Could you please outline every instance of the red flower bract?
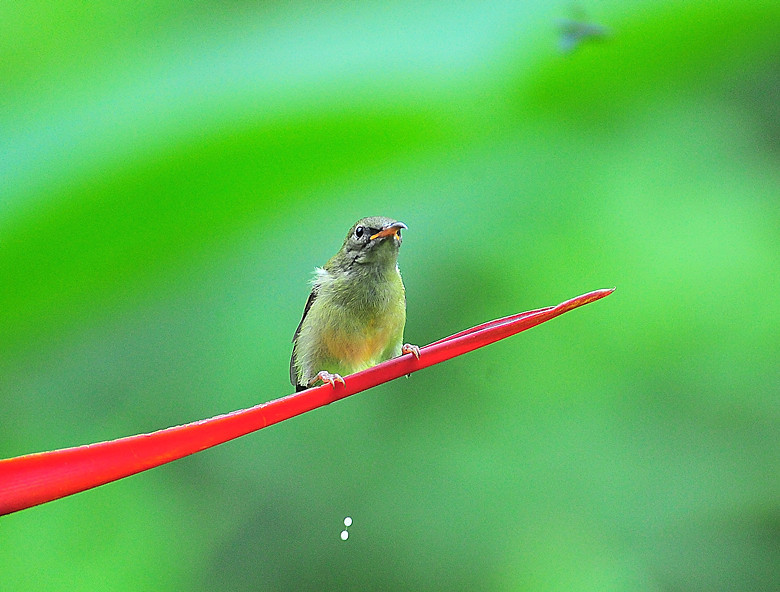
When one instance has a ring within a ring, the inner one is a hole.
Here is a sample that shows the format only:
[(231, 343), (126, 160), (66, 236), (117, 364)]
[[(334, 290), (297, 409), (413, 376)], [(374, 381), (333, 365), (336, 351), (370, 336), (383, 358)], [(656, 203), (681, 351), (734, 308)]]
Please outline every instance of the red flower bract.
[(186, 456), (282, 421), (402, 376), (444, 361), (528, 329), (578, 307), (611, 294), (615, 288), (594, 291), (566, 301), (556, 306), (526, 312), (499, 319), (465, 330), (421, 348), (419, 359), (407, 354), (346, 377), (345, 384), (323, 385), (249, 408), (148, 434), (137, 435), (99, 443), (0, 460), (0, 515), (24, 509), (98, 486)]

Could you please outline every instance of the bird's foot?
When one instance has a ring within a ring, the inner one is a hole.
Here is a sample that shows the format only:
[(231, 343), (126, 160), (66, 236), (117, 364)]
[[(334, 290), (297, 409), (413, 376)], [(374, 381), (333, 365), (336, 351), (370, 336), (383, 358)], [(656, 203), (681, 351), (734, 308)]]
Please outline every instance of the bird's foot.
[(342, 385), (346, 386), (344, 378), (340, 375), (336, 373), (332, 373), (325, 371), (320, 371), (309, 383), (310, 387), (314, 385), (317, 381), (321, 381), (329, 384), (334, 388), (336, 388), (336, 382), (340, 382)]
[(420, 347), (412, 344), (407, 343), (402, 346), (402, 355), (410, 353), (414, 355), (416, 359), (420, 360)]

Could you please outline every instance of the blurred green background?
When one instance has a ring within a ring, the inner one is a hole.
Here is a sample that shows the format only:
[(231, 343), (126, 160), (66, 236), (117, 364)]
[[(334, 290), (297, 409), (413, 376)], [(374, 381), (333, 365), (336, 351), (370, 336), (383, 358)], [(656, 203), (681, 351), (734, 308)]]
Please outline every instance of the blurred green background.
[[(473, 2), (262, 3), (240, 2), (7, 2), (0, 9), (0, 457), (101, 441), (209, 417), (288, 394), (289, 341), (302, 313), (311, 272), (335, 252), (350, 225), (363, 215), (390, 215), (409, 225), (400, 259), (408, 294), (407, 340), (422, 345), (488, 319), (552, 304), (593, 289), (618, 286), (612, 296), (516, 337), (156, 470), (0, 519), (0, 590), (770, 590), (780, 583), (780, 280), (780, 2), (617, 2), (595, 3)], [(575, 17), (609, 28), (609, 37), (560, 51), (559, 19)], [(346, 515), (354, 519), (348, 542), (338, 538)]]

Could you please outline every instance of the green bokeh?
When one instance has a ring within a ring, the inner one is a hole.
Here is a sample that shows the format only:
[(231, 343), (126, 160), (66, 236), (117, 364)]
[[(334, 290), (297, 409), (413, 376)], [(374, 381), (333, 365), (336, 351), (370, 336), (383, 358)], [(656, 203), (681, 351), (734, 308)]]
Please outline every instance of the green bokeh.
[[(556, 303), (591, 289), (618, 286), (614, 295), (512, 339), (183, 460), (82, 494), (0, 518), (0, 590), (748, 590), (773, 590), (780, 581), (780, 207), (780, 5), (776, 2), (609, 2), (580, 7), (611, 33), (565, 54), (557, 48), (556, 20), (571, 15), (569, 3), (311, 3), (4, 3), (0, 14), (0, 458), (115, 438), (216, 415), (288, 394), (289, 343), (307, 295), (309, 273), (334, 253), (346, 229), (362, 215), (388, 215), (408, 223), (400, 261), (408, 293), (407, 340), (422, 345), (488, 319)], [(338, 538), (347, 514), (354, 519), (348, 542)]]

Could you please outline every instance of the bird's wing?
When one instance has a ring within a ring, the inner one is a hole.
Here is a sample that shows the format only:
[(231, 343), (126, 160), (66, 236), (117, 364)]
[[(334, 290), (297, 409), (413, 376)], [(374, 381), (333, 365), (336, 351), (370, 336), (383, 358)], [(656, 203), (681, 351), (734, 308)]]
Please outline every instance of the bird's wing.
[(317, 293), (316, 288), (312, 290), (307, 300), (301, 320), (295, 332), (292, 340), (293, 344), (293, 350), (290, 363), (290, 377), (292, 385), (296, 387), (307, 385), (299, 385), (297, 374), (295, 367), (295, 349), (297, 345), (297, 339), (304, 321), (316, 297)]

